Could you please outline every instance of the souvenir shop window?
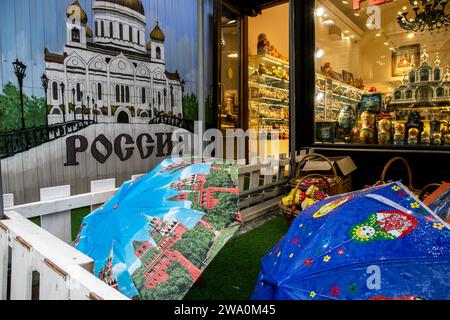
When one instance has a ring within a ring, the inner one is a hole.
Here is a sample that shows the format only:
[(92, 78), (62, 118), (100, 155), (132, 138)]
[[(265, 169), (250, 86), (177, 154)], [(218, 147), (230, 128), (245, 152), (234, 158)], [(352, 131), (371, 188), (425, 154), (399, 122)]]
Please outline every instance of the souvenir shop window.
[(425, 22), (416, 16), (415, 12), (423, 12), (425, 1), (378, 1), (378, 5), (370, 5), (369, 1), (317, 1), (315, 10), (316, 38), (316, 64), (315, 142), (319, 144), (396, 145), (409, 147), (440, 146), (450, 146), (450, 57), (448, 53), (450, 49), (450, 32), (443, 21), (449, 10), (439, 1), (430, 1), (436, 4), (429, 14), (433, 14), (437, 23)]

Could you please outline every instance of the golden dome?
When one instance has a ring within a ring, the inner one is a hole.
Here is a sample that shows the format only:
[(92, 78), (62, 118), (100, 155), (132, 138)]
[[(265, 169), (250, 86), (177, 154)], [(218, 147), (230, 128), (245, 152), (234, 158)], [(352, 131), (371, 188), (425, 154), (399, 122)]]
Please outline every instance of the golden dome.
[(150, 50), (151, 50), (151, 41), (149, 41), (146, 46), (147, 49)]
[(165, 40), (165, 36), (163, 32), (159, 26), (159, 24), (160, 23), (156, 22), (156, 25), (152, 32), (150, 33), (150, 37), (152, 40), (157, 41), (164, 42)]
[(116, 4), (121, 6), (126, 7), (135, 11), (141, 14), (141, 15), (145, 15), (145, 13), (143, 5), (141, 0), (97, 0), (111, 3)]
[(67, 8), (66, 13), (67, 17), (70, 17), (74, 15), (78, 15), (76, 16), (79, 17), (82, 24), (86, 24), (88, 20), (87, 14), (86, 13), (83, 9), (78, 1), (75, 1)]
[(89, 26), (87, 26), (86, 29), (86, 37), (89, 38), (93, 38), (93, 33)]

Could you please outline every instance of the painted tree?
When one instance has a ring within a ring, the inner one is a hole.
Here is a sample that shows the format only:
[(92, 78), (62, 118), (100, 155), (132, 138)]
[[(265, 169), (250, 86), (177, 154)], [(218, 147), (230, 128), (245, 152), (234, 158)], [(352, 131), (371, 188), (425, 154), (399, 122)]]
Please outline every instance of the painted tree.
[[(20, 129), (21, 125), (20, 100), (20, 93), (17, 87), (10, 82), (8, 82), (3, 89), (3, 94), (0, 95), (0, 132), (9, 132)], [(24, 113), (26, 127), (29, 128), (45, 125), (45, 119), (46, 115), (45, 108), (45, 100), (42, 98), (38, 98), (33, 96), (29, 97), (24, 95)]]

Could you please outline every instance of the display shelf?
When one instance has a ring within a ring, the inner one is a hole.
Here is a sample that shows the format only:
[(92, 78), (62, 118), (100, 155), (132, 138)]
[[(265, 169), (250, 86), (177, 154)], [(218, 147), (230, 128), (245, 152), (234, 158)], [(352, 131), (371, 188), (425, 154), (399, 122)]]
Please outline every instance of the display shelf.
[[(266, 132), (277, 133), (281, 139), (289, 139), (289, 109), (290, 103), (289, 96), (290, 92), (289, 85), (289, 63), (283, 60), (267, 55), (256, 55), (249, 57), (249, 97), (250, 115), (249, 120), (251, 128), (259, 132)], [(271, 139), (272, 133), (267, 138)]]
[(321, 74), (317, 73), (316, 76), (316, 112), (315, 110), (316, 117), (316, 121), (329, 122), (337, 122), (338, 120), (339, 114), (343, 106), (348, 105), (354, 106), (360, 102), (361, 97), (364, 93), (364, 91), (344, 83)]

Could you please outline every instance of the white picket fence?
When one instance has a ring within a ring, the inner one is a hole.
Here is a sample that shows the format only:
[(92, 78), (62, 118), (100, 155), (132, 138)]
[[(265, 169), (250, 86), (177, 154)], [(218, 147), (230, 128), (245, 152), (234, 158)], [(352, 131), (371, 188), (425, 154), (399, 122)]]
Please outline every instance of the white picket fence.
[[(12, 194), (4, 195), (6, 220), (0, 220), (0, 300), (29, 300), (33, 298), (44, 300), (80, 300), (89, 299), (108, 300), (129, 299), (103, 282), (92, 274), (94, 261), (68, 244), (71, 240), (71, 210), (88, 207), (93, 210), (104, 203), (115, 194), (117, 190), (115, 178), (91, 182), (91, 193), (72, 195), (70, 186), (58, 186), (40, 190), (41, 201), (22, 205), (14, 206), (14, 198)], [(241, 211), (244, 223), (251, 221), (276, 208), (288, 179), (289, 171), (289, 159), (283, 156), (275, 168), (269, 160), (239, 167), (239, 186), (241, 194)], [(27, 219), (41, 217), (41, 228)], [(37, 276), (40, 291), (32, 294), (33, 286)], [(131, 180), (138, 179), (141, 175), (134, 175)]]

